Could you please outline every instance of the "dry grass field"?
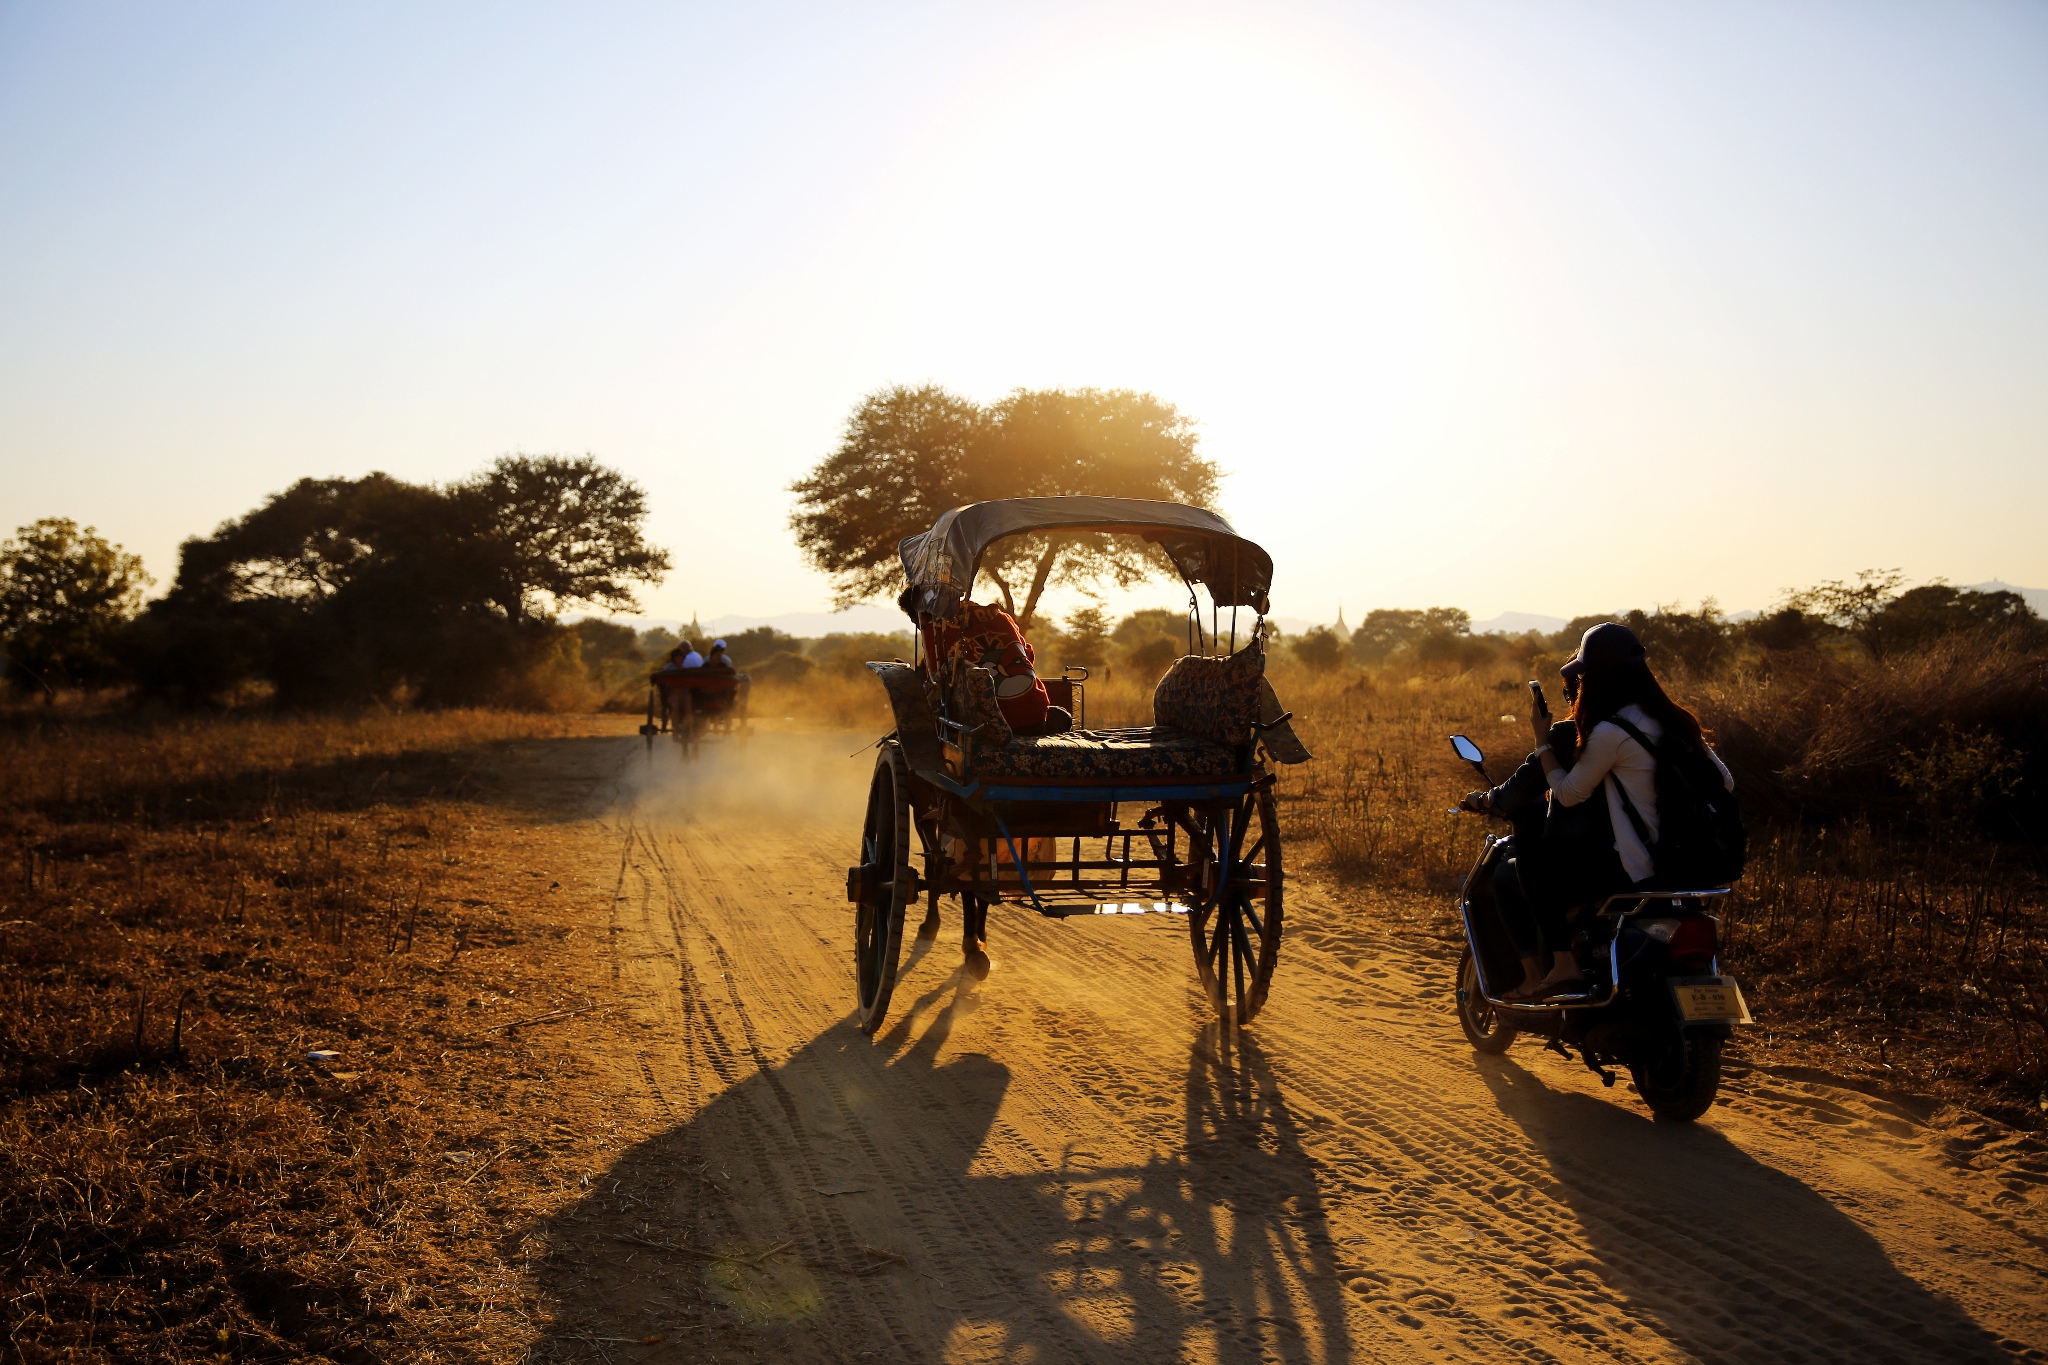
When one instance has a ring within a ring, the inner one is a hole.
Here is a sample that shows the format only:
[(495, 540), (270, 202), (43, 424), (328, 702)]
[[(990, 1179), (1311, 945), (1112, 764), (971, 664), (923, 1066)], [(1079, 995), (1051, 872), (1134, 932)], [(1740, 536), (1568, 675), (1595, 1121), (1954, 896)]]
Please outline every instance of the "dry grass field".
[[(0, 1131), (0, 1314), (17, 1359), (424, 1358), (437, 1351), (499, 1359), (527, 1331), (537, 1244), (508, 1232), (589, 1191), (616, 1151), (606, 1125), (570, 1117), (591, 1031), (615, 1027), (598, 982), (576, 965), (592, 926), (557, 908), (570, 892), (609, 900), (601, 875), (551, 843), (556, 811), (517, 779), (519, 754), (625, 732), (629, 721), (466, 712), (319, 717), (50, 716), (25, 712), (0, 734)], [(1761, 829), (1751, 872), (1727, 910), (1727, 955), (1761, 1022), (1744, 1042), (1750, 1059), (1808, 1065), (1866, 1085), (1930, 1095), (2031, 1128), (2043, 1124), (2048, 935), (2039, 868), (2007, 847), (1911, 842), (1868, 823), (1813, 827), (1791, 820)], [(1472, 781), (1444, 740), (1462, 730), (1486, 745), (1496, 779), (1521, 755), (1518, 676), (1313, 673), (1279, 667), (1275, 683), (1318, 761), (1287, 773), (1282, 791), (1298, 867), (1337, 884), (1371, 932), (1452, 954), (1451, 897), (1483, 828), (1445, 809)], [(789, 691), (757, 688), (753, 713), (766, 727), (878, 733), (887, 725), (879, 688), (866, 678), (823, 679)], [(1148, 721), (1149, 687), (1115, 676), (1090, 686), (1091, 725)]]
[[(554, 911), (565, 873), (550, 871), (549, 815), (479, 774), (527, 741), (575, 742), (588, 723), (492, 712), (321, 718), (18, 720), (0, 735), (0, 765), (11, 775), (0, 810), (0, 1085), (0, 1334), (15, 1359), (412, 1358), (497, 1337), (499, 1317), (531, 1302), (526, 1247), (495, 1233), (603, 1164), (604, 1130), (553, 1125), (576, 1055), (564, 1047), (592, 996), (550, 969), (583, 926)], [(511, 1025), (534, 1018), (532, 1042)]]

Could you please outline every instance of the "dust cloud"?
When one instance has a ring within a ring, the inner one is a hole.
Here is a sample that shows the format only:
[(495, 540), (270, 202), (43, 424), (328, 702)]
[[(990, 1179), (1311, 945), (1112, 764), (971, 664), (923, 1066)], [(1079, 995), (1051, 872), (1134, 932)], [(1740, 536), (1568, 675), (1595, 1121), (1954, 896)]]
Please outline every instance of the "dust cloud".
[(857, 843), (875, 759), (875, 736), (850, 733), (792, 733), (758, 732), (748, 735), (710, 735), (699, 744), (695, 758), (685, 759), (680, 745), (661, 735), (649, 746), (639, 744), (620, 775), (638, 815), (651, 821), (684, 825), (773, 820), (788, 825), (832, 825), (845, 829), (848, 843)]

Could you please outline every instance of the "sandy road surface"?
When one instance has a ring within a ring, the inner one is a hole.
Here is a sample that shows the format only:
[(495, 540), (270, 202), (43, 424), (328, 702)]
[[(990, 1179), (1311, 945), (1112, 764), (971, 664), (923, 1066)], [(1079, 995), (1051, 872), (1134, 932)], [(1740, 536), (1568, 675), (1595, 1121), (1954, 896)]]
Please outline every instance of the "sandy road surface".
[[(1296, 878), (1272, 1004), (1243, 1037), (1221, 1035), (1194, 987), (1183, 920), (1152, 916), (1045, 921), (1009, 906), (991, 912), (993, 976), (978, 986), (958, 971), (958, 918), (905, 968), (889, 1023), (873, 1042), (849, 1025), (852, 923), (842, 890), (870, 759), (839, 737), (757, 736), (746, 759), (719, 748), (687, 775), (668, 753), (650, 774), (618, 752), (577, 750), (625, 775), (586, 843), (614, 886), (604, 970), (638, 1019), (601, 1047), (618, 1107), (645, 1133), (586, 1199), (551, 1222), (546, 1288), (583, 1324), (555, 1345), (614, 1358), (1023, 1361), (1494, 1360), (1991, 1360), (2048, 1358), (2048, 1166), (2036, 1148), (1969, 1119), (1930, 1115), (1806, 1073), (1747, 1071), (1697, 1126), (1656, 1125), (1630, 1093), (1523, 1041), (1501, 1060), (1475, 1057), (1456, 1030), (1443, 964), (1398, 948), (1367, 948), (1341, 894)], [(680, 1283), (705, 1283), (748, 1327), (681, 1321)]]

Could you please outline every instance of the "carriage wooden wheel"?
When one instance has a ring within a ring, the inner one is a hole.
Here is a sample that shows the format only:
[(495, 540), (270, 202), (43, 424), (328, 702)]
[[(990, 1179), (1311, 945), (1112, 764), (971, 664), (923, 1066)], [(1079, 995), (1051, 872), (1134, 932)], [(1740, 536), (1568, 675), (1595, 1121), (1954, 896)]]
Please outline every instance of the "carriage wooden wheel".
[(872, 776), (861, 840), (859, 864), (849, 869), (848, 898), (856, 904), (855, 949), (857, 987), (857, 1022), (863, 1031), (872, 1034), (884, 1018), (895, 985), (908, 905), (915, 898), (918, 880), (910, 862), (911, 809), (908, 794), (909, 775), (900, 748), (884, 742)]
[(1197, 822), (1200, 872), (1212, 887), (1210, 900), (1187, 916), (1198, 979), (1221, 1017), (1240, 1025), (1250, 1023), (1266, 1001), (1282, 935), (1284, 881), (1281, 840), (1273, 794), (1268, 786)]

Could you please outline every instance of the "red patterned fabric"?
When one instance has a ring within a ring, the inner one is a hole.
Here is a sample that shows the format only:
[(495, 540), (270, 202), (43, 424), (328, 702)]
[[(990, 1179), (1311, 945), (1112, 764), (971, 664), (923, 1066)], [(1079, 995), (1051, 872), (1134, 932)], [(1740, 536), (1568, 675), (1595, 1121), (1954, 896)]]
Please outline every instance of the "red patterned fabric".
[(1034, 730), (1044, 723), (1050, 699), (1034, 672), (1035, 653), (1011, 615), (996, 606), (963, 602), (957, 622), (936, 625), (928, 620), (924, 628), (927, 658), (936, 665), (957, 655), (970, 665), (991, 668), (996, 674), (997, 703), (1006, 720), (1014, 730)]

